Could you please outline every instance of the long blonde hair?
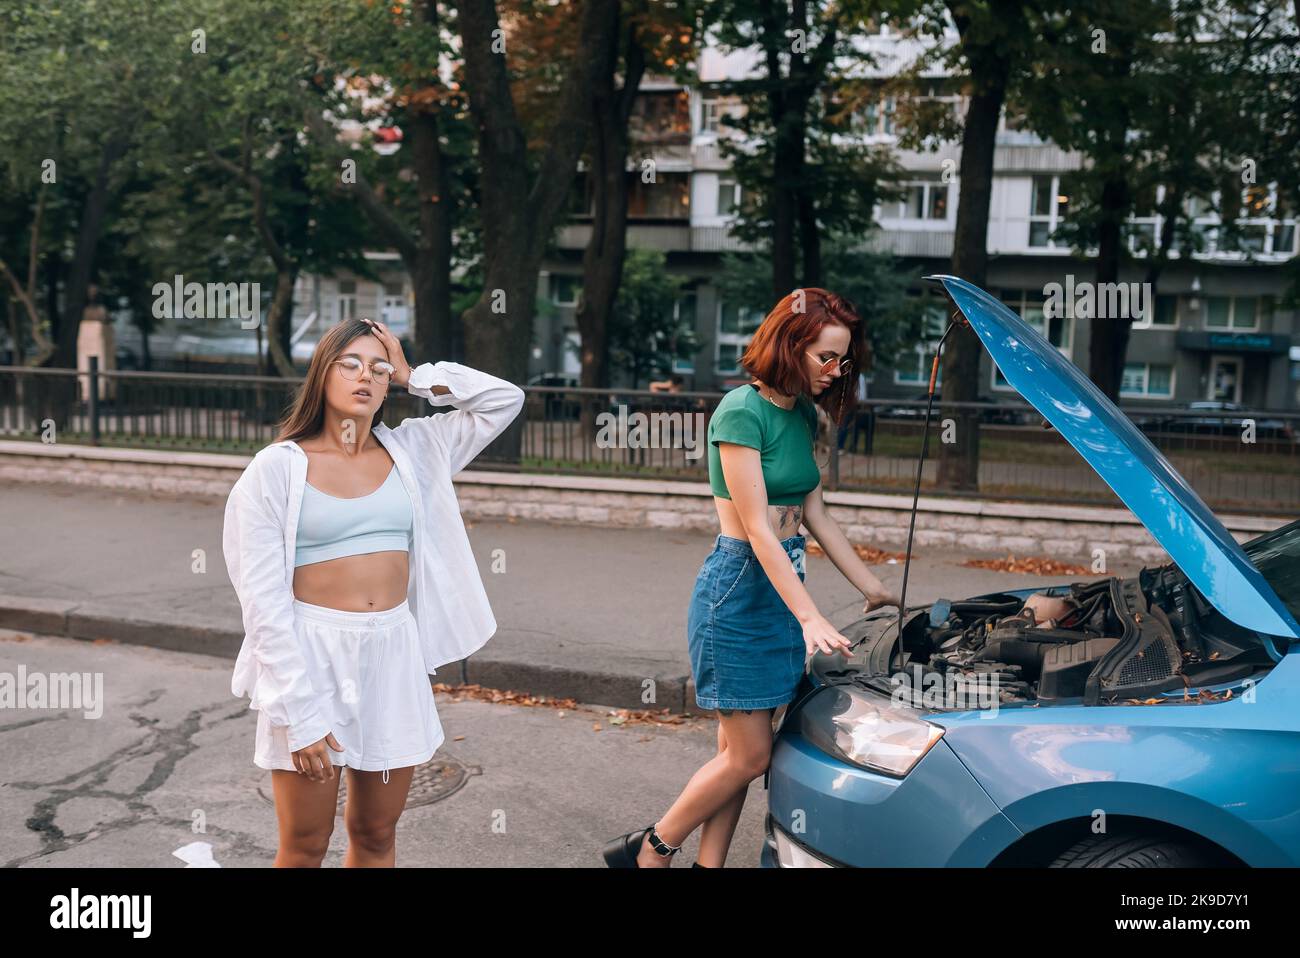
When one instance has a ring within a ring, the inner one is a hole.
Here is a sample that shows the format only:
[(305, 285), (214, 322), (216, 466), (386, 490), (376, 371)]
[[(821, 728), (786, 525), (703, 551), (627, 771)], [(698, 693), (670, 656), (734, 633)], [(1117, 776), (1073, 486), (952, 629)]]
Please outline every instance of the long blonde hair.
[[(325, 380), (335, 360), (341, 355), (348, 344), (362, 335), (374, 335), (373, 328), (356, 318), (342, 321), (331, 328), (323, 335), (314, 352), (305, 378), (296, 393), (291, 406), (280, 422), (278, 434), (274, 441), (297, 440), (314, 437), (324, 429), (325, 391)], [(384, 406), (382, 402), (372, 421), (371, 430), (381, 422)]]

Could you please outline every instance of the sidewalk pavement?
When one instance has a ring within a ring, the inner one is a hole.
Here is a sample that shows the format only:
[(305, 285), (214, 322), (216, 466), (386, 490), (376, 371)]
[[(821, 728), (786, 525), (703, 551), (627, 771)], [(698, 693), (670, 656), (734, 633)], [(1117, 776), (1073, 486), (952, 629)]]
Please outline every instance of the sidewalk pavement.
[[(596, 528), (521, 521), (476, 521), (466, 524), (498, 625), (498, 633), (471, 659), (439, 669), (438, 682), (466, 682), (601, 705), (695, 711), (685, 631), (688, 600), (697, 571), (713, 544), (713, 534), (678, 530)], [(0, 499), (0, 627), (86, 639), (101, 639), (234, 658), (243, 635), (239, 604), (227, 577), (221, 546), (224, 499), (163, 497), (76, 486), (9, 483)], [(949, 549), (918, 550), (909, 578), (909, 604), (1062, 581), (961, 566), (964, 556)], [(862, 597), (823, 556), (809, 557), (806, 582), (819, 608), (839, 628), (861, 617)], [(902, 565), (874, 566), (877, 575), (896, 588), (901, 583)], [(655, 702), (642, 701), (647, 679), (654, 679)]]

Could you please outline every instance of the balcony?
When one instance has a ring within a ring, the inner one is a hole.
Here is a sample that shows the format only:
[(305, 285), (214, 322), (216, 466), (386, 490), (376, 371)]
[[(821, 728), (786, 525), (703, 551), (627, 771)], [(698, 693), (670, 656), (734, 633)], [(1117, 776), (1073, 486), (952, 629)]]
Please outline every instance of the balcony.
[(948, 259), (953, 253), (954, 233), (950, 230), (891, 230), (885, 229), (871, 234), (866, 243), (866, 247), (876, 252), (888, 252), (898, 256)]
[[(643, 223), (629, 222), (627, 228), (627, 248), (652, 249), (668, 251), (683, 251), (691, 249), (691, 229), (686, 222)], [(592, 228), (591, 224), (579, 222), (562, 225), (557, 232), (557, 244), (560, 249), (573, 250), (585, 249), (590, 239)]]

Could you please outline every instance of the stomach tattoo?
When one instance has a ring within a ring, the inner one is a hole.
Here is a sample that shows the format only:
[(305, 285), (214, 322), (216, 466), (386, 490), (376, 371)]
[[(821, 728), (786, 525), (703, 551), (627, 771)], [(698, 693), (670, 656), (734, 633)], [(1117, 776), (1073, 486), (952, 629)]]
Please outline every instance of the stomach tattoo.
[(775, 511), (771, 516), (775, 523), (775, 530), (781, 538), (797, 533), (802, 517), (802, 505), (780, 505), (772, 507)]

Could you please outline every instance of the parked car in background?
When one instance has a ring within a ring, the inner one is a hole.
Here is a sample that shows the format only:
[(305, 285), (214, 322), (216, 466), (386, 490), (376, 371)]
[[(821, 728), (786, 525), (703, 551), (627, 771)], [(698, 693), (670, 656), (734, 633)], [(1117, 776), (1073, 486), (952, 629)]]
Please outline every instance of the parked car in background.
[(1256, 439), (1271, 439), (1291, 442), (1295, 440), (1295, 429), (1291, 422), (1275, 417), (1252, 415), (1248, 407), (1232, 402), (1206, 400), (1189, 402), (1183, 407), (1187, 414), (1173, 416), (1167, 415), (1160, 420), (1159, 428), (1161, 432), (1201, 435), (1241, 437), (1246, 427), (1247, 420), (1253, 420)]
[[(938, 601), (899, 614), (878, 610), (842, 631), (854, 644), (851, 659), (815, 654), (778, 729), (766, 782), (770, 791), (763, 865), (786, 867), (887, 866), (1297, 866), (1300, 858), (1300, 520), (1240, 545), (1156, 448), (1072, 363), (1000, 301), (964, 280), (936, 277), (1010, 382), (1101, 476), (1173, 560), (1132, 575)], [(1058, 607), (1044, 622), (1037, 610)]]
[(549, 387), (554, 392), (542, 392), (541, 404), (544, 411), (544, 418), (549, 421), (565, 420), (570, 421), (577, 420), (580, 415), (580, 403), (574, 395), (566, 395), (566, 391), (578, 388), (580, 379), (571, 375), (555, 373), (545, 373), (531, 377), (527, 382), (527, 387)]
[[(978, 410), (980, 423), (996, 425), (1015, 425), (1038, 424), (1042, 419), (1032, 411), (1016, 406), (985, 395), (977, 398), (977, 402), (990, 404), (986, 407)], [(876, 416), (887, 419), (919, 419), (924, 417), (926, 409), (928, 392), (921, 392), (913, 399), (907, 400), (908, 405), (881, 405), (876, 407)], [(936, 392), (935, 409), (939, 407), (940, 397)]]

